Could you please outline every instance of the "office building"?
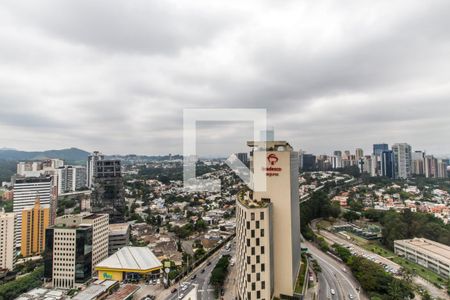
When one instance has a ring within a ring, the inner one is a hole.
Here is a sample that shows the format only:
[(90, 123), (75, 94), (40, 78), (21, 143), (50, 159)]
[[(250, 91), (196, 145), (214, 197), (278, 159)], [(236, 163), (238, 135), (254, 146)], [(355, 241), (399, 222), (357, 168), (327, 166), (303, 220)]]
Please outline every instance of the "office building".
[(244, 164), (247, 165), (248, 163), (248, 154), (244, 152), (245, 153), (237, 153), (235, 154), (238, 159)]
[[(55, 225), (47, 229), (46, 234), (46, 247), (44, 256), (45, 262), (45, 277), (52, 280), (53, 288), (72, 288), (78, 284), (83, 283), (88, 280), (95, 271), (94, 267), (101, 261), (108, 257), (108, 238), (109, 234), (108, 215), (104, 214), (87, 214), (69, 215), (56, 218)], [(68, 257), (72, 259), (69, 263), (65, 264), (64, 263)]]
[(23, 209), (22, 212), (21, 243), (21, 255), (24, 257), (39, 255), (44, 251), (45, 247), (45, 230), (49, 227), (50, 223), (50, 205), (48, 204), (41, 205), (39, 197), (37, 197), (34, 205)]
[(450, 277), (450, 247), (446, 245), (423, 238), (413, 238), (415, 239), (399, 240), (394, 241), (394, 250), (396, 254), (422, 266), (446, 278)]
[(312, 171), (316, 169), (316, 156), (312, 154), (303, 154), (302, 157), (302, 161), (301, 170), (304, 171)]
[(46, 245), (44, 253), (44, 278), (48, 281), (50, 280), (53, 288), (66, 289), (72, 289), (77, 287), (91, 279), (92, 273), (92, 226), (88, 225), (56, 224), (46, 229)]
[(417, 175), (425, 175), (425, 170), (424, 161), (425, 153), (422, 151), (414, 151), (412, 154), (412, 174)]
[(406, 179), (410, 177), (412, 173), (412, 150), (410, 145), (406, 143), (397, 143), (392, 146), (392, 151), (394, 152), (395, 160), (395, 168), (396, 178), (402, 179)]
[(373, 154), (378, 155), (376, 156), (381, 156), (382, 152), (385, 151), (389, 150), (389, 148), (388, 144), (384, 143), (380, 143), (382, 144), (374, 144), (373, 147)]
[(243, 191), (237, 199), (236, 212), (236, 256), (237, 276), (236, 291), (239, 299), (266, 299), (291, 297), (296, 300), (298, 296), (294, 291), (300, 268), (300, 233), (298, 191), (298, 155), (287, 142), (279, 141), (266, 141), (264, 142), (249, 142), (248, 145), (252, 148), (251, 155), (252, 180), (254, 183), (266, 181), (266, 191)]
[(424, 169), (425, 177), (430, 178), (436, 178), (437, 176), (437, 168), (438, 168), (437, 164), (438, 162), (436, 158), (432, 155), (425, 155), (424, 158)]
[(15, 253), (14, 227), (15, 221), (15, 217), (14, 213), (6, 213), (2, 210), (0, 213), (0, 269), (7, 269), (11, 271), (14, 269)]
[(86, 167), (82, 166), (64, 166), (57, 169), (58, 195), (63, 195), (61, 194), (67, 193), (74, 192), (87, 187), (87, 174)]
[(330, 159), (331, 161), (331, 165), (333, 169), (338, 169), (343, 167), (343, 161), (341, 157), (339, 156), (331, 156)]
[(109, 237), (108, 250), (108, 254), (111, 255), (118, 251), (119, 250), (124, 247), (129, 246), (130, 240), (131, 229), (129, 224), (127, 223), (123, 223), (121, 224), (110, 224), (109, 227)]
[(45, 177), (33, 177), (15, 178), (13, 185), (14, 187), (13, 211), (16, 216), (16, 227), (15, 232), (16, 246), (20, 248), (21, 244), (22, 215), (22, 211), (23, 209), (34, 205), (37, 198), (39, 198), (41, 206), (50, 205), (50, 212), (53, 213), (55, 203), (53, 193), (52, 195), (53, 187), (53, 181), (52, 177), (49, 176)]
[(440, 178), (448, 178), (448, 174), (447, 170), (448, 166), (447, 162), (444, 160), (438, 160), (437, 165), (437, 177)]
[(383, 151), (381, 154), (381, 175), (388, 178), (392, 179), (396, 179), (395, 166), (395, 156), (393, 151), (391, 150), (386, 150), (388, 151)]
[(359, 148), (357, 148), (355, 152), (355, 157), (356, 161), (358, 161), (362, 158), (364, 157), (364, 153), (363, 149)]
[(100, 160), (96, 162), (96, 164), (93, 191), (91, 197), (91, 204), (92, 212), (109, 214), (110, 218), (110, 223), (124, 223), (125, 204), (123, 181), (121, 170), (121, 164), (120, 160)]
[(335, 150), (333, 153), (334, 156), (342, 157), (342, 151), (338, 150)]
[(46, 160), (35, 161), (23, 162), (19, 162), (17, 165), (17, 175), (23, 177), (38, 177), (46, 175), (50, 175), (55, 176), (55, 170), (60, 167), (64, 166), (64, 161), (59, 159), (48, 159)]
[(87, 170), (87, 186), (88, 188), (92, 188), (94, 183), (94, 179), (95, 175), (97, 162), (104, 159), (104, 155), (99, 152), (100, 151), (96, 151), (89, 155), (88, 158), (86, 172)]

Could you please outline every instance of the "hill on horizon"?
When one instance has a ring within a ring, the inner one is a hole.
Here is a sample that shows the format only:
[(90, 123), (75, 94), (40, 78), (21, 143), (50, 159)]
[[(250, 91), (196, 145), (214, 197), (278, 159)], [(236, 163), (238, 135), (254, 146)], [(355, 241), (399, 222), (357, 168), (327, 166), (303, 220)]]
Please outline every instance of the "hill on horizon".
[(66, 163), (70, 162), (87, 161), (88, 156), (90, 153), (86, 151), (76, 148), (69, 148), (67, 149), (56, 150), (38, 151), (24, 151), (8, 149), (0, 149), (0, 160), (8, 160), (12, 161), (27, 160), (37, 160), (49, 158), (56, 158), (64, 160)]

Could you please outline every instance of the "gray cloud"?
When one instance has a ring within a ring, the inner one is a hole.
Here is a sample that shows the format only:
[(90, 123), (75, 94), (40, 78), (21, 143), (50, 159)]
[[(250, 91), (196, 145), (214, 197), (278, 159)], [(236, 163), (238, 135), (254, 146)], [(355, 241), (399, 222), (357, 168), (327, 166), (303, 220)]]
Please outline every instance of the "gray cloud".
[[(291, 141), (295, 147), (321, 153), (339, 149), (370, 148), (371, 143), (408, 141), (415, 147), (438, 153), (450, 153), (448, 108), (449, 104), (450, 37), (448, 33), (450, 4), (446, 1), (407, 1), (383, 2), (349, 1), (344, 5), (333, 1), (297, 2), (256, 1), (216, 3), (211, 1), (137, 1), (120, 3), (105, 1), (54, 1), (48, 0), (33, 4), (23, 1), (6, 1), (0, 5), (0, 133), (6, 146), (25, 149), (43, 149), (76, 146), (90, 150), (99, 149), (108, 153), (180, 153), (182, 149), (182, 116), (184, 108), (267, 108), (270, 125), (275, 127), (277, 137)], [(251, 135), (249, 126), (221, 123), (200, 127), (199, 146), (204, 154), (222, 154), (246, 149), (242, 142)]]

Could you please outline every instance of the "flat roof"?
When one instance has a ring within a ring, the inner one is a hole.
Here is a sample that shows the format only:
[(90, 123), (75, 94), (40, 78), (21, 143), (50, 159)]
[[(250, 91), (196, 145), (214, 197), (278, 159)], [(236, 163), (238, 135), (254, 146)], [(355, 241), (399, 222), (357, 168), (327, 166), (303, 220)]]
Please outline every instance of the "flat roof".
[(407, 246), (411, 246), (420, 249), (422, 253), (435, 257), (442, 261), (444, 261), (450, 264), (450, 247), (444, 244), (439, 243), (428, 239), (422, 238), (413, 238), (415, 239), (397, 240), (393, 242), (395, 243)]
[(116, 224), (109, 224), (109, 228), (110, 234), (126, 234), (130, 226), (128, 223), (118, 223)]
[(114, 254), (109, 257), (105, 259), (95, 266), (96, 269), (108, 269), (131, 270), (143, 271), (148, 270), (162, 268), (162, 264), (148, 247), (123, 247)]

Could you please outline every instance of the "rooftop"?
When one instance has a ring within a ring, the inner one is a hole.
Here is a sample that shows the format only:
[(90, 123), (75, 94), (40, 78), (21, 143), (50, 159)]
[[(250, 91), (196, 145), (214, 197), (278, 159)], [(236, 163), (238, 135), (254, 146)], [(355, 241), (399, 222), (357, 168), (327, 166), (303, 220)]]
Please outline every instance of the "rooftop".
[(162, 268), (162, 264), (148, 247), (123, 247), (118, 251), (95, 266), (96, 269), (116, 269), (139, 270), (148, 270)]
[(412, 246), (420, 249), (424, 253), (431, 255), (438, 258), (442, 261), (444, 261), (450, 264), (450, 247), (446, 245), (430, 240), (423, 238), (415, 238), (413, 239), (401, 240), (397, 240), (394, 242), (403, 245)]
[(130, 227), (131, 226), (127, 223), (120, 223), (116, 224), (109, 224), (109, 230), (110, 234), (126, 234)]
[(247, 191), (247, 192), (242, 191), (238, 194), (237, 198), (239, 202), (240, 203), (244, 206), (248, 208), (264, 208), (268, 206), (270, 202), (270, 199), (265, 200), (261, 200), (253, 199), (253, 195), (251, 191)]

